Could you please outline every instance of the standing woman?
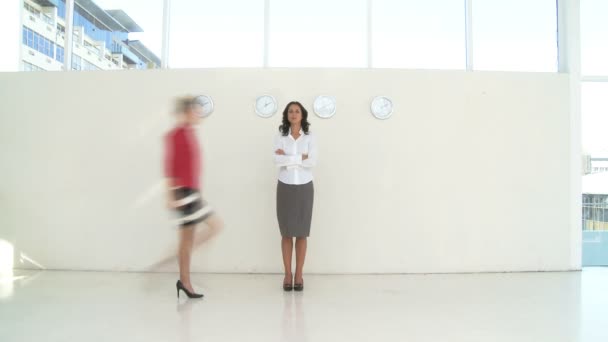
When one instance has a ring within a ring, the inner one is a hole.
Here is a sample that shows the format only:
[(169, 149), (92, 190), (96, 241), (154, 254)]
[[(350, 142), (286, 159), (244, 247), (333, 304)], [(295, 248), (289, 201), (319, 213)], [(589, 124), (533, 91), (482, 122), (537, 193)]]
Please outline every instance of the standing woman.
[[(304, 287), (303, 278), (303, 269), (307, 246), (307, 239), (310, 233), (314, 194), (312, 167), (317, 163), (317, 148), (315, 138), (309, 131), (308, 112), (299, 102), (293, 101), (288, 104), (283, 112), (282, 123), (279, 127), (280, 134), (275, 138), (275, 164), (280, 168), (279, 172), (277, 190), (277, 216), (282, 238), (281, 245), (285, 274), (282, 288), (286, 291), (302, 291)], [(292, 258), (294, 246), (295, 237), (296, 263), (295, 277), (292, 272)]]
[[(180, 278), (176, 284), (178, 298), (181, 289), (189, 298), (200, 298), (204, 295), (195, 292), (191, 282), (190, 269), (192, 251), (216, 235), (222, 228), (222, 222), (212, 209), (202, 197), (200, 184), (201, 166), (201, 151), (195, 131), (195, 127), (199, 124), (202, 108), (195, 101), (193, 97), (185, 97), (177, 100), (176, 111), (176, 126), (166, 135), (165, 174), (167, 178), (168, 207), (176, 211), (179, 216), (178, 223), (180, 227), (179, 234), (179, 243), (177, 256), (179, 267)], [(196, 228), (201, 223), (206, 224), (207, 229), (201, 232), (196, 233)]]

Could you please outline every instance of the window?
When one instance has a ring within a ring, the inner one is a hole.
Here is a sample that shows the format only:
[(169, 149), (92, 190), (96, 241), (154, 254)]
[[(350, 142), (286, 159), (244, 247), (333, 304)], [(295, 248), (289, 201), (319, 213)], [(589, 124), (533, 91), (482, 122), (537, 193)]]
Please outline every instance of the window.
[(47, 24), (54, 25), (54, 21), (53, 20), (49, 15), (45, 13), (45, 14), (42, 15), (42, 18)]
[(604, 0), (583, 0), (581, 3), (581, 61), (582, 73), (585, 75), (608, 75), (608, 20), (605, 19), (608, 15), (608, 1)]
[(537, 0), (533, 1), (525, 0), (474, 0), (472, 8), (473, 34), (473, 62), (476, 70), (532, 71), (551, 72), (557, 72), (557, 13), (555, 0)]
[(46, 70), (30, 63), (23, 61), (23, 71), (44, 71)]
[(270, 0), (269, 41), (269, 64), (273, 67), (367, 67), (367, 0), (336, 0), (332, 1), (320, 0)]
[(457, 69), (464, 69), (466, 64), (465, 37), (465, 19), (464, 2), (460, 0), (374, 0), (372, 7), (372, 67), (389, 68)]
[(85, 59), (82, 59), (82, 70), (100, 70), (100, 68)]
[(39, 44), (39, 36), (37, 33), (35, 34), (34, 35), (33, 45), (31, 46), (34, 50), (38, 50)]
[(40, 16), (40, 11), (32, 6), (26, 3), (24, 3), (24, 8), (29, 12), (34, 15), (38, 17)]
[[(466, 63), (465, 0), (224, 0), (171, 0), (169, 51), (170, 67), (182, 68), (261, 67), (266, 61), (270, 67), (319, 67), (443, 69), (464, 69)], [(556, 0), (472, 0), (473, 65), (476, 70), (530, 71), (557, 72), (557, 21)], [(163, 0), (95, 0), (76, 2), (74, 10), (74, 38), (77, 47), (88, 41), (90, 56), (97, 55), (102, 59), (109, 54), (122, 57), (118, 64), (135, 66), (160, 65), (162, 34)], [(608, 11), (608, 0), (582, 0), (583, 61), (596, 61), (593, 68), (608, 76), (608, 44), (604, 44), (608, 35), (608, 21), (604, 20)], [(46, 6), (41, 10), (28, 2), (23, 4), (24, 12), (35, 16), (57, 28), (57, 40), (66, 31), (56, 20)], [(53, 44), (49, 47), (43, 37), (33, 35), (22, 39), (26, 45), (53, 56)], [(65, 0), (43, 2), (48, 6), (57, 5), (57, 16), (65, 19)], [(599, 73), (583, 67), (584, 74)], [(118, 24), (125, 25), (126, 30), (119, 29)], [(269, 11), (265, 13), (266, 3)]]
[[(74, 42), (78, 48), (78, 41), (86, 46), (88, 54), (84, 53), (90, 60), (101, 61), (107, 55), (120, 55), (122, 60), (139, 67), (146, 66), (148, 61), (152, 60), (156, 64), (160, 65), (160, 56), (162, 44), (162, 34), (163, 0), (95, 0), (94, 3), (107, 12), (102, 15), (93, 15), (89, 9), (90, 1), (77, 1), (74, 11), (74, 26), (78, 28), (74, 33)], [(100, 69), (89, 62), (81, 61), (79, 70), (95, 70)], [(111, 28), (116, 28), (116, 22), (124, 24), (129, 32)], [(111, 65), (107, 67), (107, 63), (103, 63), (104, 68), (112, 69)]]
[(198, 1), (184, 0), (172, 0), (172, 10), (169, 59), (171, 67), (180, 68), (186, 68), (199, 67), (203, 68), (216, 67), (263, 67), (264, 41), (264, 0), (202, 0)]
[(74, 54), (72, 57), (72, 70), (81, 70), (82, 68), (81, 64), (82, 62), (82, 58), (79, 56)]
[(64, 63), (64, 48), (60, 46), (57, 46), (56, 55), (56, 60), (62, 63)]
[[(46, 38), (42, 36), (28, 28), (24, 26), (22, 31), (24, 36), (23, 43), (28, 46), (35, 50), (40, 52), (52, 58), (54, 57), (54, 52), (55, 44)], [(25, 38), (27, 35), (27, 41)]]
[(31, 47), (33, 47), (33, 40), (34, 34), (32, 30), (26, 29), (27, 31), (27, 45)]
[(608, 136), (606, 133), (606, 127), (608, 127), (608, 102), (605, 100), (608, 99), (608, 82), (583, 82), (581, 89), (581, 100), (582, 130), (583, 133), (582, 138), (583, 150), (592, 157), (599, 155), (608, 155)]

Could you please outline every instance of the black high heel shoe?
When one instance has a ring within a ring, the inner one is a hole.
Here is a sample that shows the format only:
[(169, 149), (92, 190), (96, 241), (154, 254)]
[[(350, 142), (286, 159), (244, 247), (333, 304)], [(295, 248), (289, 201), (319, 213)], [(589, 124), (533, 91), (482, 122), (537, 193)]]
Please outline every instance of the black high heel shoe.
[(177, 291), (177, 295), (178, 299), (179, 297), (180, 290), (184, 291), (189, 298), (201, 298), (205, 296), (203, 294), (199, 294), (192, 292), (185, 288), (181, 280), (178, 280), (176, 284)]
[(293, 287), (293, 290), (296, 291), (300, 292), (304, 290), (304, 286), (303, 281), (302, 279), (302, 283), (295, 283)]
[(293, 289), (293, 278), (289, 278), (291, 279), (291, 282), (289, 283), (285, 283), (284, 281), (283, 286), (283, 290), (287, 292), (292, 291)]

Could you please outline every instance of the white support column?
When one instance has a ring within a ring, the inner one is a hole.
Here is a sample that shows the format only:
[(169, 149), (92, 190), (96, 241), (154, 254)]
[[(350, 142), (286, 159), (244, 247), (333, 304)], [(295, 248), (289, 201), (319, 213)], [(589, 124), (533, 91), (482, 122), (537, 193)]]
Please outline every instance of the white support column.
[(163, 16), (162, 39), (161, 64), (161, 68), (165, 69), (169, 67), (169, 55), (170, 33), (170, 29), (171, 7), (171, 0), (164, 0), (163, 7)]
[(73, 26), (74, 0), (66, 0), (65, 26), (64, 54), (64, 71), (72, 71), (73, 40)]
[(270, 0), (265, 0), (264, 5), (264, 40), (263, 63), (263, 67), (268, 69), (269, 65), (269, 50), (270, 18)]
[(473, 71), (473, 33), (472, 29), (473, 25), (473, 19), (472, 4), (473, 0), (464, 0), (465, 4), (465, 35), (466, 57), (466, 71)]
[(568, 73), (570, 77), (570, 203), (570, 268), (576, 270), (581, 269), (582, 249), (582, 156), (581, 113), (581, 87), (580, 26), (580, 0), (557, 0), (558, 36), (558, 69), (560, 73)]

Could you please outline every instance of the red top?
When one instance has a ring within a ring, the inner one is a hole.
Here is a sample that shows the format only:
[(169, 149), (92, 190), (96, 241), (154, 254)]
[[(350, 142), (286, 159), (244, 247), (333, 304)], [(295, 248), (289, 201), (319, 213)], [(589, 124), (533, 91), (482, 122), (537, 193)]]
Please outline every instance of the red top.
[(173, 186), (186, 187), (194, 189), (199, 189), (200, 185), (199, 180), (201, 169), (201, 153), (195, 132), (190, 126), (178, 126), (169, 132), (166, 137), (166, 142), (165, 175), (174, 180)]

